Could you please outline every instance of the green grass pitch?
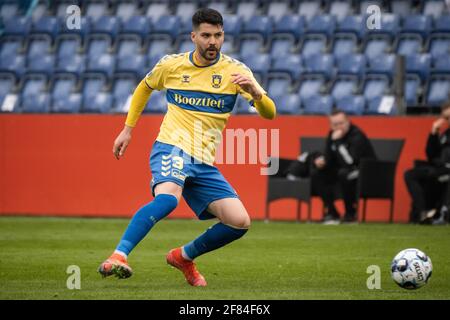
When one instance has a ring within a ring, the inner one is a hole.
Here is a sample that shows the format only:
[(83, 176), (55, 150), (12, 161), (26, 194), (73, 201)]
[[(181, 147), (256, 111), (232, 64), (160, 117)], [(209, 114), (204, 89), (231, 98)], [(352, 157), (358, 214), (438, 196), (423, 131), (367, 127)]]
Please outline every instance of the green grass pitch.
[[(213, 221), (205, 222), (190, 220), (165, 220), (160, 222), (130, 256), (130, 263), (135, 273), (130, 279), (102, 278), (96, 271), (100, 263), (111, 253), (128, 223), (127, 219), (0, 217), (0, 299), (450, 299), (450, 227), (376, 224), (326, 226), (322, 225), (284, 222), (254, 222), (251, 229), (244, 238), (221, 249), (198, 258), (197, 265), (208, 281), (208, 288), (193, 288), (188, 285), (179, 271), (168, 266), (165, 261), (165, 254), (172, 248), (188, 242), (206, 229)], [(398, 287), (390, 278), (390, 263), (395, 254), (401, 250), (413, 246), (424, 251), (431, 257), (434, 268), (430, 283), (418, 290), (409, 291)], [(78, 265), (81, 271), (81, 290), (68, 290), (66, 283), (69, 276), (66, 272), (68, 265)], [(381, 269), (381, 289), (369, 290), (366, 284), (368, 276), (367, 267), (371, 265), (378, 265)]]

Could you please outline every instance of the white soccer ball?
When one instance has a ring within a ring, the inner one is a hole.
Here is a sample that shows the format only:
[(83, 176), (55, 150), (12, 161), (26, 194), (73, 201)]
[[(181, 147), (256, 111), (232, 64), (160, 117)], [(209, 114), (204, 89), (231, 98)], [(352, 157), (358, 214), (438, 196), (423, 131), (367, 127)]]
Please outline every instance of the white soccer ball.
[(423, 251), (413, 248), (403, 250), (396, 255), (393, 260), (391, 266), (391, 275), (393, 280), (401, 287), (407, 289), (417, 289), (425, 285), (429, 280), (432, 274), (432, 263), (430, 258)]

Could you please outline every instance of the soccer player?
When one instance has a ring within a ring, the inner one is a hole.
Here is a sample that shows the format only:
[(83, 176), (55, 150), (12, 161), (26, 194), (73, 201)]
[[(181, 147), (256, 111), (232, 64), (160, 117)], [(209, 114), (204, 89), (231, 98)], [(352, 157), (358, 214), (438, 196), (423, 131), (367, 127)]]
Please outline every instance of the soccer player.
[(193, 260), (201, 255), (224, 246), (242, 237), (250, 228), (250, 217), (235, 191), (213, 164), (216, 146), (221, 142), (222, 132), (233, 108), (238, 94), (243, 95), (264, 119), (274, 119), (276, 112), (275, 105), (255, 79), (251, 71), (244, 64), (221, 53), (220, 50), (224, 40), (223, 19), (220, 13), (212, 9), (200, 9), (192, 16), (193, 28), (191, 38), (195, 45), (195, 50), (191, 52), (169, 55), (162, 58), (139, 84), (134, 92), (124, 128), (114, 142), (113, 153), (118, 160), (122, 157), (131, 140), (131, 133), (153, 90), (167, 89), (168, 110), (161, 125), (159, 134), (152, 148), (150, 158), (153, 200), (138, 210), (131, 220), (114, 253), (99, 266), (99, 271), (104, 277), (114, 275), (119, 278), (129, 278), (133, 273), (127, 262), (127, 256), (146, 235), (155, 224), (173, 211), (179, 202), (181, 195), (199, 219), (219, 218), (219, 222), (208, 229), (194, 240), (180, 247), (170, 250), (166, 257), (167, 263), (182, 271), (188, 283), (193, 286), (207, 286), (206, 280), (197, 270)]

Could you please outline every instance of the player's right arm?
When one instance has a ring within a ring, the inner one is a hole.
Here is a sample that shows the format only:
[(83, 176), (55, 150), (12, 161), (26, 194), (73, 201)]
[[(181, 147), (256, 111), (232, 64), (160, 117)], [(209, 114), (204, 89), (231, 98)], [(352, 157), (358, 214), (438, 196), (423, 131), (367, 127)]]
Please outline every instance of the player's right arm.
[(154, 89), (159, 90), (163, 89), (164, 85), (164, 77), (166, 74), (165, 69), (168, 64), (163, 62), (167, 61), (167, 56), (165, 56), (156, 64), (152, 71), (148, 73), (144, 79), (138, 85), (133, 93), (124, 128), (117, 137), (114, 142), (113, 151), (114, 156), (119, 160), (124, 154), (126, 149), (130, 142), (132, 137), (131, 134), (133, 129), (136, 125), (144, 109), (151, 94)]

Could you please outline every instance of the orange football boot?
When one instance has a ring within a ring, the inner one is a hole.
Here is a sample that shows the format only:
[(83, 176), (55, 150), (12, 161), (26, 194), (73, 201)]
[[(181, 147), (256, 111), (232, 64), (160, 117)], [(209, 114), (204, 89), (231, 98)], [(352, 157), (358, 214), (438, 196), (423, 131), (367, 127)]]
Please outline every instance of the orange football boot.
[(172, 249), (167, 255), (166, 258), (168, 264), (182, 271), (184, 275), (187, 282), (192, 286), (203, 287), (207, 285), (205, 278), (200, 274), (196, 268), (195, 263), (189, 260), (187, 260), (182, 257), (181, 248)]

